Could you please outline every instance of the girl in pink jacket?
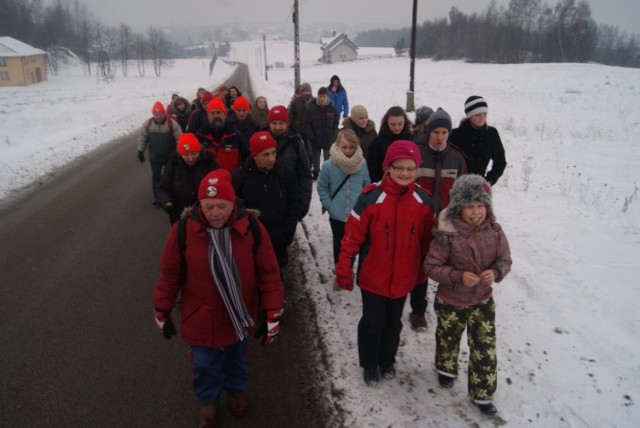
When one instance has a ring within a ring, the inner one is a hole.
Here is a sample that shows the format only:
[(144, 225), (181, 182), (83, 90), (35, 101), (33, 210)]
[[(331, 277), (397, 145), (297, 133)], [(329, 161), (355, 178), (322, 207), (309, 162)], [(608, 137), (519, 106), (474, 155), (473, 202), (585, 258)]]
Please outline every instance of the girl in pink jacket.
[(436, 333), (436, 353), (435, 362), (440, 385), (445, 388), (452, 388), (458, 372), (459, 343), (466, 327), (470, 352), (468, 372), (468, 388), (470, 397), (484, 415), (493, 416), (498, 412), (492, 401), (497, 385), (496, 335), (495, 328), (495, 305), (492, 295), (492, 283), (502, 281), (510, 270), (512, 263), (508, 241), (502, 229), (493, 216), (490, 185), (479, 175), (463, 175), (457, 179), (451, 190), (449, 206), (440, 213), (430, 248), (425, 263), (427, 276), (439, 283), (434, 306), (438, 321)]

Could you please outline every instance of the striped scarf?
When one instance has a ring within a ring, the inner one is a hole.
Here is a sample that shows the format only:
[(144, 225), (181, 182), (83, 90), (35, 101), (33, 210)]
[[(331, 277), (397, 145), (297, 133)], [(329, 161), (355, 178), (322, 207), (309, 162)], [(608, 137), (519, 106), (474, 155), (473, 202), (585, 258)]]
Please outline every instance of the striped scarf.
[(206, 230), (210, 236), (209, 255), (209, 261), (210, 271), (218, 292), (222, 299), (232, 322), (238, 340), (242, 340), (248, 336), (247, 328), (253, 325), (253, 320), (243, 301), (241, 289), (242, 285), (233, 257), (229, 228), (215, 229), (211, 228)]

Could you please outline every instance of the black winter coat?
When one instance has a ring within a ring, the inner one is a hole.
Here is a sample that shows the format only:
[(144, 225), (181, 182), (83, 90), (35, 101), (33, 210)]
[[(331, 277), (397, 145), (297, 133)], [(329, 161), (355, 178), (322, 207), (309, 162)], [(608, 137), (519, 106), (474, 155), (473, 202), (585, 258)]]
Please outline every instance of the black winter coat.
[(218, 168), (212, 154), (202, 151), (196, 163), (192, 166), (187, 165), (178, 153), (173, 154), (167, 163), (163, 171), (159, 185), (158, 192), (158, 199), (162, 207), (168, 202), (172, 202), (178, 211), (182, 211), (183, 208), (194, 204), (197, 200), (198, 189), (201, 181), (209, 172)]
[(316, 100), (307, 104), (307, 112), (305, 118), (305, 132), (310, 141), (311, 145), (314, 149), (318, 149), (329, 150), (332, 144), (338, 128), (340, 116), (332, 102), (324, 106), (320, 106)]
[(381, 130), (377, 137), (373, 139), (373, 140), (369, 146), (367, 161), (370, 177), (372, 183), (378, 182), (382, 179), (384, 171), (382, 166), (388, 148), (394, 141), (401, 140), (413, 141), (413, 135), (406, 133), (394, 134), (385, 128)]
[(232, 172), (233, 185), (237, 196), (243, 200), (246, 208), (260, 211), (259, 219), (267, 229), (270, 238), (274, 246), (287, 246), (292, 242), (299, 217), (302, 210), (302, 194), (294, 171), (282, 164), (276, 163), (274, 167), (268, 171), (258, 169), (254, 159), (250, 157), (243, 161), (242, 166)]
[[(477, 174), (483, 176), (492, 186), (496, 183), (503, 173), (507, 165), (504, 148), (498, 132), (495, 127), (487, 126), (480, 128), (473, 127), (469, 120), (464, 120), (459, 127), (453, 130), (449, 138), (464, 154), (467, 166), (467, 172), (471, 174)], [(492, 166), (490, 171), (486, 172), (489, 161), (492, 161)]]
[(242, 133), (245, 138), (249, 141), (250, 137), (256, 132), (260, 131), (260, 126), (256, 120), (254, 119), (252, 115), (248, 115), (244, 120), (240, 120), (235, 115), (227, 119), (234, 127)]
[(302, 196), (302, 209), (299, 219), (300, 220), (308, 213), (311, 201), (313, 181), (309, 161), (309, 157), (306, 150), (301, 136), (289, 128), (286, 134), (280, 137), (273, 136), (277, 142), (277, 147), (276, 164), (282, 164), (295, 172)]

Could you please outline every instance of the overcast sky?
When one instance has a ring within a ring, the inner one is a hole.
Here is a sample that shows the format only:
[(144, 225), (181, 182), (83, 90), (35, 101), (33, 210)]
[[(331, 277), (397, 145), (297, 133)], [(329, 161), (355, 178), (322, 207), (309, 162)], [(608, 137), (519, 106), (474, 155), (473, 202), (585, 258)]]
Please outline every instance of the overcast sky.
[[(290, 25), (289, 16), (294, 0), (192, 0), (186, 1), (164, 0), (81, 0), (102, 23), (114, 26), (125, 21), (137, 31), (143, 31), (151, 25), (166, 27), (172, 25), (219, 24), (225, 22), (251, 22)], [(301, 22), (326, 23), (381, 24), (381, 26), (397, 27), (411, 24), (411, 13), (413, 0), (299, 0)], [(592, 16), (598, 24), (616, 24), (621, 30), (634, 33), (640, 33), (640, 26), (637, 19), (640, 15), (640, 0), (588, 0), (592, 10)], [(490, 0), (418, 0), (418, 22), (446, 16), (451, 7), (455, 6), (465, 13), (481, 12), (486, 10)], [(559, 0), (543, 0), (543, 4), (556, 5)], [(509, 0), (496, 0), (498, 5), (507, 5)]]

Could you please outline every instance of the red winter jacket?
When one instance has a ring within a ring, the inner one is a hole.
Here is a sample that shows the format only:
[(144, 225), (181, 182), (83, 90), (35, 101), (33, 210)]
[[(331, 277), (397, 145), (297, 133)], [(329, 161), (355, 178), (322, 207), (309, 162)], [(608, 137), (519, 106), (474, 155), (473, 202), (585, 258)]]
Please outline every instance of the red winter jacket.
[(216, 129), (209, 127), (206, 129), (201, 129), (196, 135), (207, 151), (213, 153), (220, 168), (226, 169), (231, 173), (242, 164), (240, 163), (249, 156), (249, 146), (248, 142), (241, 132), (227, 122), (222, 128)]
[[(184, 285), (182, 291), (181, 330), (183, 340), (190, 344), (214, 348), (220, 348), (234, 344), (238, 341), (228, 313), (218, 293), (210, 272), (208, 257), (209, 238), (200, 208), (196, 204), (186, 226), (186, 247), (185, 256), (187, 265)], [(242, 293), (245, 304), (254, 321), (257, 320), (258, 302), (264, 311), (283, 308), (284, 287), (280, 279), (278, 264), (267, 232), (263, 225), (258, 222), (260, 230), (260, 243), (253, 254), (254, 237), (246, 213), (237, 206), (230, 220), (230, 232), (234, 258), (242, 285)], [(158, 310), (167, 312), (174, 308), (180, 285), (181, 259), (177, 238), (177, 222), (169, 234), (162, 257), (160, 277), (156, 286), (153, 297), (154, 307)], [(249, 334), (256, 329), (255, 323)]]
[(414, 183), (406, 187), (399, 186), (387, 176), (379, 182), (368, 186), (363, 190), (346, 223), (344, 236), (341, 242), (341, 250), (336, 270), (337, 275), (347, 277), (351, 276), (351, 260), (359, 253), (358, 285), (364, 290), (375, 294), (394, 299), (406, 296), (415, 286), (426, 278), (422, 268), (422, 263), (428, 250), (431, 239), (431, 230), (435, 222), (432, 206), (433, 201), (431, 195), (424, 189)]

